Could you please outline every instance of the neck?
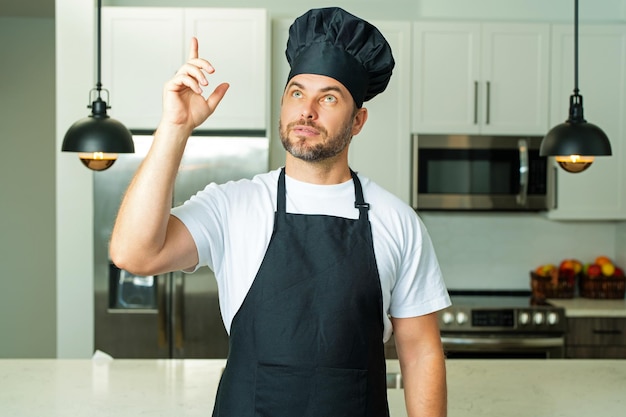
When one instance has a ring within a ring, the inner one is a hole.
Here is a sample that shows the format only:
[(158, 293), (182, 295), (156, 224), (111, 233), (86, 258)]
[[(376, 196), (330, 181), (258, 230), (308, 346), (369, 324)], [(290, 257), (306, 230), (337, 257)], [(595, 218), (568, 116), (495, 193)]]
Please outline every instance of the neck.
[(348, 181), (351, 177), (350, 171), (347, 159), (347, 154), (341, 154), (323, 161), (314, 162), (306, 161), (296, 158), (287, 153), (285, 168), (285, 173), (290, 177), (299, 181), (315, 184), (324, 185), (328, 185), (339, 184)]

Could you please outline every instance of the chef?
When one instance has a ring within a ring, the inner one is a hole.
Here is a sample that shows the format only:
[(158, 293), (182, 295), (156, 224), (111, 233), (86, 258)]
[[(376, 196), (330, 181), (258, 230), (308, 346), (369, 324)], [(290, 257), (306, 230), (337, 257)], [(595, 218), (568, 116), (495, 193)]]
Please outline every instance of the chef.
[(367, 178), (349, 169), (348, 148), (365, 123), (369, 114), (363, 104), (386, 89), (394, 66), (392, 51), (382, 34), (371, 24), (339, 8), (310, 9), (290, 26), (286, 55), (291, 68), (281, 100), (280, 139), (287, 152), (284, 167), (247, 180), (209, 185), (179, 208), (168, 209), (175, 177), (189, 134), (212, 114), (229, 87), (222, 83), (205, 99), (201, 94), (215, 68), (198, 54), (197, 40), (192, 40), (190, 59), (164, 87), (163, 114), (151, 148), (124, 196), (110, 244), (111, 259), (121, 268), (146, 276), (180, 269), (190, 271), (207, 264), (217, 276), (222, 317), (230, 336), (228, 361), (220, 381), (213, 417), (332, 417), (389, 417), (383, 344), (394, 334), (404, 382), (408, 416), (444, 416), (446, 412), (445, 366), (435, 312), (450, 304), (429, 235), (413, 209)]

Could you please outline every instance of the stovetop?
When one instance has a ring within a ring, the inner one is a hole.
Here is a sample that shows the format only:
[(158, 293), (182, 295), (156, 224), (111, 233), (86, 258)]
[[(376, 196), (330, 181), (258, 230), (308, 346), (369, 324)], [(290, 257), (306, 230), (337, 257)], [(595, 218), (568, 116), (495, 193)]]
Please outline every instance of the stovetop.
[(566, 319), (564, 309), (550, 305), (543, 300), (538, 300), (532, 297), (530, 291), (493, 291), (469, 291), (449, 290), (452, 305), (438, 314), (441, 331), (483, 332), (487, 331), (498, 332), (552, 333), (564, 332), (566, 328)]

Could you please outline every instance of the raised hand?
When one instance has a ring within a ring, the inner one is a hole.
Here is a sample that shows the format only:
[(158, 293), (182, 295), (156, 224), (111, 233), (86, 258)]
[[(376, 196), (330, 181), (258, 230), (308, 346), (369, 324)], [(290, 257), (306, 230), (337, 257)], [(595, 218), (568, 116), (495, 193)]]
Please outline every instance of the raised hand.
[(217, 86), (206, 100), (202, 95), (203, 87), (207, 87), (209, 83), (205, 74), (212, 74), (216, 69), (206, 60), (198, 57), (198, 40), (194, 37), (191, 41), (189, 59), (177, 72), (175, 76), (165, 84), (163, 94), (163, 108), (162, 123), (184, 127), (190, 131), (200, 125), (213, 113), (229, 87), (228, 83), (223, 83)]

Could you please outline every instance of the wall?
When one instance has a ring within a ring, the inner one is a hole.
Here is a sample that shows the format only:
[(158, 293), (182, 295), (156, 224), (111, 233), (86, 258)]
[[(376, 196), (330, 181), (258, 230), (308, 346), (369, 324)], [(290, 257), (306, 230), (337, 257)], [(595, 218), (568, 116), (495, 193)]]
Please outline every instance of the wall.
[(0, 138), (2, 145), (0, 156), (0, 188), (2, 195), (0, 202), (0, 264), (2, 268), (0, 299), (0, 357), (52, 357), (56, 356), (55, 283), (55, 194), (54, 171), (54, 20), (42, 18), (14, 18), (2, 17), (0, 21)]
[(57, 211), (56, 221), (57, 281), (57, 357), (62, 358), (90, 357), (93, 352), (93, 282), (94, 278), (93, 247), (93, 174), (81, 164), (75, 154), (60, 152), (65, 131), (76, 121), (89, 115), (88, 104), (88, 93), (95, 85), (95, 3), (82, 0), (55, 0), (56, 35), (56, 142), (55, 146)]
[[(529, 289), (529, 271), (539, 265), (548, 263), (557, 264), (565, 258), (576, 258), (585, 263), (593, 261), (596, 256), (605, 255), (615, 259), (618, 255), (616, 222), (562, 222), (547, 220), (542, 214), (528, 213), (524, 214), (502, 213), (446, 213), (424, 212), (420, 214), (431, 235), (447, 285), (451, 289)], [(626, 227), (622, 227), (623, 251), (626, 247)]]
[[(59, 153), (63, 134), (74, 121), (86, 115), (84, 98), (93, 84), (93, 4), (82, 0), (56, 0), (57, 96), (56, 186), (57, 190), (57, 305), (57, 353), (59, 357), (89, 357), (92, 353), (93, 328), (92, 209), (92, 175), (72, 156)], [(485, 274), (479, 273), (471, 275), (471, 285), (482, 285), (484, 276), (508, 287), (526, 285), (527, 270), (538, 262), (552, 261), (581, 252), (580, 239), (586, 240), (589, 250), (600, 249), (616, 254), (616, 241), (624, 242), (626, 238), (617, 239), (614, 224), (605, 222), (591, 223), (550, 223), (539, 217), (509, 216), (424, 215), (426, 224), (431, 230), (442, 265), (450, 283), (465, 285), (468, 270), (488, 269)], [(395, 0), (316, 1), (314, 6), (335, 5), (342, 6), (369, 19), (405, 20), (450, 18), (555, 20), (570, 21), (573, 7), (571, 0), (518, 0), (505, 2), (494, 0)], [(268, 7), (272, 18), (297, 15), (312, 6), (311, 2), (291, 0), (156, 0), (107, 0), (104, 5), (131, 6)], [(606, 0), (601, 3), (581, 0), (581, 21), (626, 21), (626, 0)], [(550, 239), (537, 242), (550, 235), (555, 240)], [(519, 250), (531, 250), (524, 256)]]

